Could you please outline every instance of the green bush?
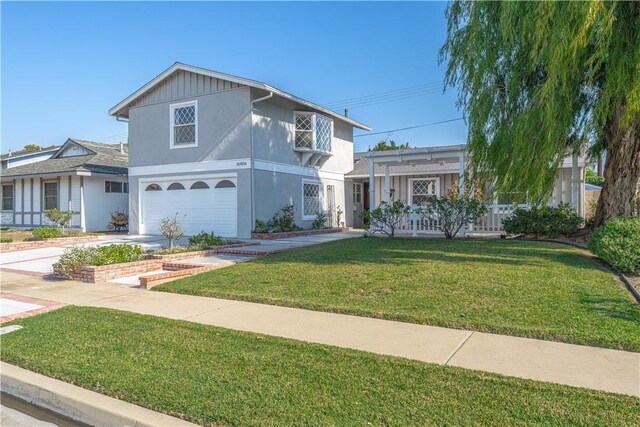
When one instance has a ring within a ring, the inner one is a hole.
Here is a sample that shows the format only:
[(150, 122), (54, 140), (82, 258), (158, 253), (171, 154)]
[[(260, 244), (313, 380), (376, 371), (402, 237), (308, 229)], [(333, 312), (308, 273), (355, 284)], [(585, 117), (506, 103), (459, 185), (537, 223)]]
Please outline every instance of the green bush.
[(562, 203), (554, 207), (544, 205), (542, 206), (532, 206), (529, 210), (521, 208), (516, 208), (511, 216), (503, 221), (503, 225), (504, 229), (507, 234), (518, 234), (548, 237), (557, 237), (563, 235), (570, 235), (576, 233), (584, 222), (582, 218), (568, 203)]
[(60, 237), (62, 234), (59, 228), (53, 227), (44, 227), (40, 228), (37, 228), (32, 231), (33, 237), (36, 239), (44, 239)]
[(221, 237), (216, 235), (212, 232), (208, 233), (203, 231), (187, 239), (190, 247), (200, 248), (195, 250), (200, 250), (205, 249), (211, 247), (223, 245), (227, 242), (225, 239)]
[(320, 211), (316, 214), (316, 218), (313, 220), (312, 225), (312, 229), (323, 229), (327, 227), (326, 223), (327, 221), (327, 217), (325, 212), (324, 211)]
[(0, 243), (9, 243), (13, 242), (13, 239), (10, 237), (0, 237)]
[(79, 272), (83, 266), (92, 265), (97, 266), (115, 264), (138, 261), (145, 258), (145, 254), (143, 250), (140, 246), (124, 244), (113, 244), (99, 247), (74, 247), (66, 249), (59, 261), (53, 264), (53, 272), (57, 275), (71, 279), (73, 274)]
[(286, 205), (274, 214), (271, 219), (267, 221), (257, 220), (255, 222), (254, 233), (268, 233), (287, 232), (302, 229), (295, 224), (294, 207), (293, 205)]
[(619, 217), (607, 221), (603, 226), (597, 227), (594, 231), (588, 246), (597, 256), (603, 259), (616, 268), (626, 273), (633, 274), (640, 274), (640, 217), (633, 218)]

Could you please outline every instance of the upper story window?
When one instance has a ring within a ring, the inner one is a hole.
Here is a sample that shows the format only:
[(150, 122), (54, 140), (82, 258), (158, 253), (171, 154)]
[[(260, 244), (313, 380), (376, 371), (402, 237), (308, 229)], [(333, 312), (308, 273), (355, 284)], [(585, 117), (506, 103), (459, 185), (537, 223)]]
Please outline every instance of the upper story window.
[(11, 184), (7, 185), (2, 185), (2, 210), (11, 211), (14, 209), (14, 186)]
[(105, 193), (128, 193), (128, 183), (119, 182), (115, 181), (105, 181)]
[(44, 210), (58, 209), (58, 182), (45, 182), (43, 185), (44, 189), (43, 194), (43, 204)]
[(327, 153), (331, 153), (332, 147), (333, 125), (333, 121), (326, 117), (316, 113), (304, 112), (295, 112), (295, 146), (296, 150), (305, 151), (318, 151)]
[(171, 148), (184, 148), (197, 146), (197, 100), (178, 104), (172, 104), (170, 107), (171, 132), (170, 139), (170, 144)]

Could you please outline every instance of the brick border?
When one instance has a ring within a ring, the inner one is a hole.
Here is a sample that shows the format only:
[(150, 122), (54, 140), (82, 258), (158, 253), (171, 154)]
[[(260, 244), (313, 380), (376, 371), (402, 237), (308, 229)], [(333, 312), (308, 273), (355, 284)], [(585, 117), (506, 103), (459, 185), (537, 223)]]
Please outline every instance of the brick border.
[(0, 298), (8, 299), (14, 301), (35, 304), (43, 306), (42, 308), (27, 311), (20, 313), (0, 317), (0, 323), (3, 323), (36, 315), (55, 310), (65, 306), (65, 304), (47, 300), (44, 300), (16, 295), (9, 293), (0, 293)]
[(312, 230), (301, 230), (288, 232), (276, 233), (251, 233), (251, 237), (255, 239), (268, 240), (274, 240), (286, 238), (304, 236), (308, 235), (323, 234), (341, 232), (349, 231), (352, 229), (348, 227), (344, 227), (342, 228), (332, 228)]
[(157, 259), (147, 259), (149, 260), (138, 261), (126, 263), (112, 264), (100, 266), (83, 266), (79, 272), (72, 275), (71, 279), (88, 283), (92, 283), (107, 282), (114, 279), (138, 274), (161, 269), (164, 261)]
[(229, 253), (227, 252), (222, 252), (228, 249), (237, 248), (241, 247), (250, 246), (256, 246), (260, 244), (256, 242), (245, 242), (243, 243), (238, 243), (226, 245), (217, 246), (210, 249), (200, 251), (184, 252), (172, 254), (156, 255), (152, 255), (152, 259), (159, 259), (165, 261), (179, 260), (213, 255), (220, 253)]
[(91, 242), (99, 240), (99, 236), (95, 235), (96, 236), (87, 236), (67, 237), (55, 238), (39, 240), (5, 243), (0, 244), (0, 250), (3, 252), (12, 252), (24, 250), (48, 247), (65, 246), (70, 244), (85, 243)]
[(202, 265), (173, 263), (163, 263), (163, 269), (167, 270), (171, 270), (175, 268), (175, 270), (157, 274), (139, 277), (140, 287), (144, 289), (149, 289), (160, 284), (170, 282), (182, 277), (186, 277), (214, 270), (231, 266), (237, 264), (234, 262), (229, 262), (229, 263), (213, 265)]

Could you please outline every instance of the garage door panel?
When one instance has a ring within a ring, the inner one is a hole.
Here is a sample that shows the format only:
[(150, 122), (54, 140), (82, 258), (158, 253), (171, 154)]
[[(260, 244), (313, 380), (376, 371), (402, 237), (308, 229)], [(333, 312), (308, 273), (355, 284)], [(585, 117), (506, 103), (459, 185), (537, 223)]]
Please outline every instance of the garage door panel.
[[(215, 185), (221, 179), (203, 179), (195, 178), (190, 180), (180, 180), (154, 181), (162, 187), (164, 191), (142, 191), (141, 197), (142, 213), (141, 232), (148, 234), (159, 234), (159, 228), (161, 220), (166, 217), (172, 217), (177, 214), (178, 220), (185, 230), (185, 235), (192, 235), (203, 231), (212, 232), (225, 237), (237, 237), (237, 188), (222, 188), (216, 189)], [(168, 186), (176, 181), (184, 186), (185, 190), (166, 190)], [(204, 181), (210, 188), (190, 189), (196, 181)], [(225, 178), (231, 180), (235, 183), (235, 178)]]

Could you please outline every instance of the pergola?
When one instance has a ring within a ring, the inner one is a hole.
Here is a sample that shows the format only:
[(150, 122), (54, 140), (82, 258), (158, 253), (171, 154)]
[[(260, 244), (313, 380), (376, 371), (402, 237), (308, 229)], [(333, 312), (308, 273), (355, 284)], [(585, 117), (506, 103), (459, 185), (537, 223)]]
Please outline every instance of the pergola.
[[(382, 201), (389, 202), (391, 198), (391, 183), (389, 167), (395, 165), (401, 165), (436, 164), (440, 162), (453, 162), (458, 161), (459, 167), (458, 173), (460, 186), (460, 194), (464, 195), (464, 178), (467, 160), (467, 145), (453, 145), (451, 146), (429, 147), (390, 151), (370, 152), (364, 156), (369, 159), (369, 206), (375, 207), (375, 164), (383, 166), (385, 171), (384, 180), (384, 190), (382, 194)], [(581, 178), (579, 168), (579, 157), (575, 154), (571, 160), (572, 173), (571, 180), (571, 203), (580, 215), (584, 215), (584, 210), (582, 196), (580, 189)]]

